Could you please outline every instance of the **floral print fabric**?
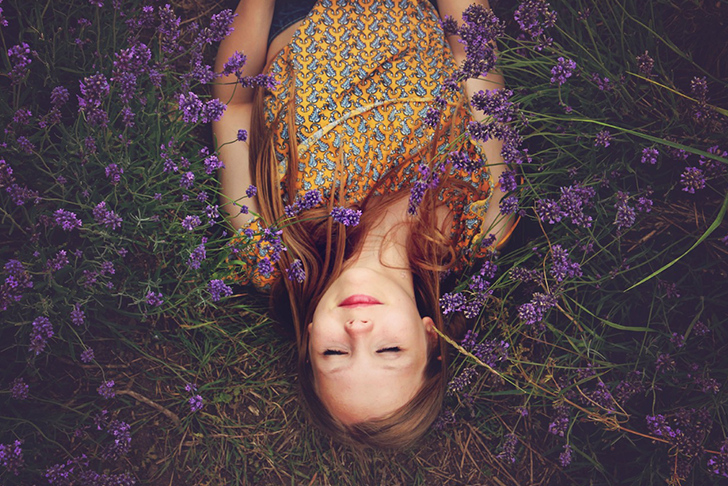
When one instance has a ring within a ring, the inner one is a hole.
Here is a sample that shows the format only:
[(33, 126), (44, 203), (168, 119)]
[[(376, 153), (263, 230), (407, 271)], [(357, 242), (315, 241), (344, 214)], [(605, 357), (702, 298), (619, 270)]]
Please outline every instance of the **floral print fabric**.
[[(430, 159), (435, 130), (424, 123), (428, 110), (435, 107), (434, 99), (443, 94), (442, 85), (456, 68), (452, 53), (443, 33), (436, 10), (427, 0), (399, 0), (349, 1), (319, 0), (288, 44), (273, 60), (268, 70), (280, 83), (265, 96), (265, 115), (270, 126), (279, 119), (274, 135), (275, 153), (279, 167), (281, 194), (285, 204), (290, 204), (288, 193), (299, 196), (311, 189), (320, 190), (325, 200), (344, 183), (344, 200), (336, 203), (345, 206), (362, 202), (379, 179), (391, 172), (393, 177), (375, 195), (388, 193), (412, 186), (421, 176), (418, 166)], [(482, 238), (481, 223), (493, 192), (489, 170), (481, 169), (470, 173), (449, 168), (450, 173), (474, 186), (476, 196), (451, 189), (443, 192), (439, 197), (453, 212), (452, 236), (458, 243), (458, 249), (464, 257), (473, 243)], [(265, 289), (281, 275), (277, 269), (268, 275), (260, 273), (256, 263), (271, 251), (262, 234), (265, 225), (255, 218), (229, 242), (236, 249), (238, 264), (232, 266), (228, 280)], [(446, 106), (442, 111), (436, 149), (441, 158), (452, 150), (464, 151), (473, 159), (485, 159), (478, 145), (465, 134), (473, 115), (461, 90), (445, 94)], [(290, 149), (289, 100), (294, 95), (298, 163), (295, 180), (289, 180), (288, 169)], [(337, 174), (337, 163), (346, 174)]]

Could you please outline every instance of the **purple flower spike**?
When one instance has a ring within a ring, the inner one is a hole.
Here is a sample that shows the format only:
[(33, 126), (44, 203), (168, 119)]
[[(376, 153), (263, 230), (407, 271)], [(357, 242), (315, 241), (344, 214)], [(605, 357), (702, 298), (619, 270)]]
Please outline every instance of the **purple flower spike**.
[(689, 167), (681, 174), (681, 182), (683, 186), (683, 191), (694, 194), (696, 190), (701, 190), (705, 188), (706, 182), (705, 176), (701, 168)]
[(645, 164), (648, 163), (654, 166), (657, 162), (657, 158), (660, 152), (656, 148), (652, 147), (647, 147), (642, 150), (641, 164)]
[(595, 139), (595, 146), (599, 146), (608, 147), (612, 140), (612, 136), (608, 130), (603, 130), (598, 132)]
[(114, 380), (109, 380), (102, 383), (97, 389), (98, 392), (103, 398), (108, 399), (114, 398), (116, 394), (113, 389), (115, 384)]
[(28, 398), (29, 392), (29, 386), (24, 381), (23, 377), (17, 377), (11, 384), (11, 395), (13, 399), (20, 400), (24, 400)]
[(88, 363), (92, 362), (95, 358), (94, 351), (92, 348), (88, 348), (82, 352), (80, 356), (81, 361), (84, 363)]
[(502, 447), (502, 450), (496, 457), (501, 460), (511, 463), (515, 463), (516, 459), (516, 448), (518, 444), (518, 439), (516, 435), (511, 433), (505, 435), (504, 440)]
[(225, 284), (222, 280), (218, 279), (214, 279), (209, 282), (208, 289), (211, 295), (212, 301), (216, 302), (220, 300), (225, 296), (229, 296), (233, 294), (232, 288)]
[(31, 344), (30, 342), (29, 350), (34, 352), (35, 355), (39, 355), (45, 348), (47, 342), (54, 334), (53, 327), (48, 317), (40, 316), (33, 321), (30, 337)]
[(183, 228), (188, 231), (192, 231), (201, 224), (201, 220), (199, 216), (193, 215), (187, 215), (182, 222)]
[(651, 76), (654, 65), (654, 61), (649, 55), (647, 50), (645, 53), (636, 57), (639, 72), (643, 75), (647, 77)]
[(55, 220), (56, 224), (61, 227), (64, 231), (71, 231), (74, 229), (82, 227), (82, 222), (75, 213), (63, 209), (59, 209), (54, 212)]
[(563, 58), (562, 56), (557, 59), (557, 65), (552, 68), (551, 71), (552, 76), (550, 79), (550, 83), (560, 86), (566, 83), (567, 78), (571, 77), (573, 73), (577, 66), (573, 60)]
[(203, 408), (204, 402), (203, 398), (199, 395), (195, 395), (189, 399), (190, 409), (191, 407), (191, 412), (196, 412)]
[(334, 221), (338, 222), (348, 227), (349, 226), (353, 227), (359, 224), (362, 213), (361, 210), (356, 210), (349, 208), (340, 207), (336, 207), (332, 210), (330, 215)]
[(111, 181), (112, 185), (116, 185), (120, 182), (121, 176), (124, 172), (123, 169), (116, 164), (111, 162), (105, 169), (106, 177), (112, 180)]
[(572, 449), (569, 444), (565, 444), (563, 452), (559, 456), (559, 461), (562, 467), (566, 467), (570, 465), (572, 460)]
[(306, 275), (301, 259), (295, 259), (292, 263), (290, 268), (286, 269), (287, 276), (289, 280), (299, 282), (297, 283), (302, 283), (305, 281)]
[(9, 473), (10, 472), (17, 476), (24, 465), (23, 453), (21, 448), (22, 442), (21, 440), (15, 440), (13, 444), (0, 444), (0, 461)]
[(164, 301), (163, 300), (163, 296), (161, 292), (156, 294), (151, 291), (147, 293), (145, 299), (147, 304), (154, 307), (158, 307), (162, 305)]

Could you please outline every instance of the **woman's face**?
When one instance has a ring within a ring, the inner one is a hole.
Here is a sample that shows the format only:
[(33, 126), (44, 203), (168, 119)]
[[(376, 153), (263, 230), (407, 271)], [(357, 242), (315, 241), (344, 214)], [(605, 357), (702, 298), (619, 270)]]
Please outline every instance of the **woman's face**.
[(313, 322), (309, 324), (309, 352), (317, 394), (331, 414), (346, 424), (350, 424), (384, 417), (409, 401), (423, 385), (429, 347), (437, 340), (431, 317), (420, 318), (412, 291), (408, 292), (406, 279), (397, 280), (390, 274), (382, 273), (366, 268), (351, 268), (343, 272), (324, 294), (314, 313)]

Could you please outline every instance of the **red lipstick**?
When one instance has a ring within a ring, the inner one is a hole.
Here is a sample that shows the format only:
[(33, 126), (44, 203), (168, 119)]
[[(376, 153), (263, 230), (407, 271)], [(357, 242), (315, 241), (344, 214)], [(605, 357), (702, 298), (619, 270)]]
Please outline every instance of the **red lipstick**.
[(342, 301), (339, 305), (339, 307), (358, 307), (374, 305), (382, 305), (382, 303), (376, 299), (370, 296), (361, 294), (357, 294), (348, 297)]

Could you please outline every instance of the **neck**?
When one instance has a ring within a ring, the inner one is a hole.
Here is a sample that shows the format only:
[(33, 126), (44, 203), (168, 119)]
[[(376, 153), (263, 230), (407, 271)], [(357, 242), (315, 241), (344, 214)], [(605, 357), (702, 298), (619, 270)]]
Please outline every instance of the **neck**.
[(384, 213), (381, 217), (369, 230), (364, 236), (361, 251), (345, 263), (345, 268), (368, 268), (388, 276), (392, 279), (399, 282), (414, 296), (414, 289), (412, 273), (409, 267), (407, 248), (410, 232), (407, 212), (408, 198), (402, 198), (383, 209), (376, 209)]

